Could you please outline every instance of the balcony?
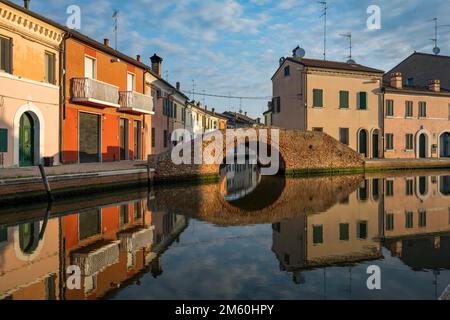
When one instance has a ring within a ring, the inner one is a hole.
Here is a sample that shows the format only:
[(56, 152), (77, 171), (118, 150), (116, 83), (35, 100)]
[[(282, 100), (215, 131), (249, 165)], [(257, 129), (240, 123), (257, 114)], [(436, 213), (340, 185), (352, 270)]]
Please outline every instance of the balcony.
[(95, 106), (102, 107), (114, 107), (119, 108), (119, 91), (118, 87), (93, 79), (87, 78), (72, 78), (71, 88), (72, 94), (71, 98), (73, 102), (79, 102), (84, 103)]
[(120, 108), (119, 110), (123, 112), (135, 113), (142, 114), (154, 114), (153, 97), (149, 96), (135, 92), (128, 91), (124, 91), (119, 93), (120, 98), (119, 99)]
[(76, 251), (71, 254), (71, 261), (72, 265), (75, 265), (81, 268), (82, 276), (88, 277), (96, 274), (108, 267), (119, 262), (119, 249), (120, 241), (115, 241), (108, 243), (101, 243), (93, 244), (92, 246), (80, 249), (81, 250)]

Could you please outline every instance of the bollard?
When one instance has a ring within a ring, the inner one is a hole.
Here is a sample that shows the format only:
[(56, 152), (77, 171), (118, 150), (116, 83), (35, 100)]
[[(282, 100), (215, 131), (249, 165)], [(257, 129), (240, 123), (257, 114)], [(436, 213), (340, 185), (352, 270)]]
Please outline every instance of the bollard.
[(39, 168), (43, 182), (47, 194), (48, 200), (49, 202), (53, 202), (54, 199), (53, 198), (52, 192), (47, 178), (44, 167), (41, 163), (39, 166)]

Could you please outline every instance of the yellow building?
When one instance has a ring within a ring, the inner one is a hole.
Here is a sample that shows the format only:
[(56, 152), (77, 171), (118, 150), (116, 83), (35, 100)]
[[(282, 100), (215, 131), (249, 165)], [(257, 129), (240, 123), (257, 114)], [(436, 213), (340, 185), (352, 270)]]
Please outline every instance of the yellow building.
[(60, 51), (64, 35), (63, 28), (23, 7), (14, 4), (8, 1), (0, 0), (0, 40), (1, 44), (0, 87), (0, 167), (23, 166), (32, 166), (43, 162), (44, 156), (59, 162), (60, 113), (59, 108), (60, 101), (59, 78)]
[(280, 60), (280, 66), (272, 78), (273, 86), (273, 98), (270, 108), (272, 112), (272, 125), (277, 127), (324, 132), (357, 151), (368, 158), (377, 158), (382, 157), (382, 120), (380, 111), (381, 101), (381, 90), (383, 71), (370, 68), (359, 64), (309, 59), (294, 56)]

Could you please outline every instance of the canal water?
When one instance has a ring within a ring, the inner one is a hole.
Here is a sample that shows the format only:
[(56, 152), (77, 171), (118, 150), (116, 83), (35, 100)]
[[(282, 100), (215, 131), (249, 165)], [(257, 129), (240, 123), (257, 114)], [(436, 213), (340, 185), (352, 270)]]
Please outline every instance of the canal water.
[[(439, 299), (450, 285), (450, 172), (437, 171), (305, 178), (261, 177), (258, 168), (250, 165), (234, 165), (221, 168), (221, 181), (208, 184), (164, 186), (141, 190), (133, 190), (59, 201), (50, 206), (40, 204), (0, 209), (0, 299), (150, 299)], [(372, 266), (379, 271), (380, 289), (370, 290), (367, 284)]]

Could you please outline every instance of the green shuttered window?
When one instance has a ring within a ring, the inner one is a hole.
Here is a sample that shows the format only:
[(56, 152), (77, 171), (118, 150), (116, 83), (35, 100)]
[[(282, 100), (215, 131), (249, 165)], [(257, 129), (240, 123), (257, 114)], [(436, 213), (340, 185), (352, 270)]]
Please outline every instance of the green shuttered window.
[(4, 153), (8, 152), (8, 129), (0, 128), (0, 153)]
[(349, 92), (347, 91), (340, 91), (340, 102), (339, 107), (342, 109), (348, 109), (349, 107)]
[(323, 90), (321, 89), (314, 89), (313, 92), (313, 107), (320, 108), (324, 107), (323, 106)]
[(363, 110), (367, 110), (368, 102), (367, 100), (368, 98), (367, 92), (359, 92), (357, 97), (358, 103), (358, 109)]

